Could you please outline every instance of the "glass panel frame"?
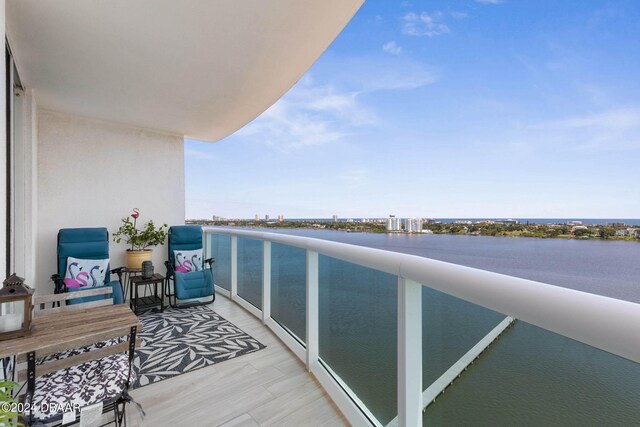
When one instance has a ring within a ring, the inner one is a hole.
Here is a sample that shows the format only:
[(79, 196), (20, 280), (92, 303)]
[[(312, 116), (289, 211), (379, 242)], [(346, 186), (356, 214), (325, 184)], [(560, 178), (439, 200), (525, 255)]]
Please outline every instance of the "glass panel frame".
[(272, 318), (302, 343), (306, 343), (306, 250), (299, 248), (273, 242), (271, 246), (271, 301), (270, 309)]
[(237, 237), (237, 295), (257, 308), (262, 310), (263, 276), (263, 241), (251, 238)]
[(231, 290), (231, 236), (226, 234), (211, 233), (207, 233), (209, 249), (209, 256), (214, 258), (215, 260), (212, 266), (215, 285), (229, 291)]
[(397, 276), (319, 254), (319, 355), (322, 363), (328, 366), (353, 392), (381, 424), (385, 425), (397, 415), (397, 318)]

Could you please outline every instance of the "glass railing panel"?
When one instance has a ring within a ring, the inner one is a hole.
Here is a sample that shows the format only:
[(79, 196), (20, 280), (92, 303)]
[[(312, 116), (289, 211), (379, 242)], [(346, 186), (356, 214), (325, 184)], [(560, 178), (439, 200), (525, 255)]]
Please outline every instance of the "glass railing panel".
[(208, 246), (208, 255), (216, 259), (212, 266), (214, 277), (214, 284), (227, 290), (231, 290), (231, 259), (230, 244), (231, 238), (229, 235), (223, 234), (208, 233), (205, 235)]
[(287, 329), (301, 341), (306, 343), (306, 250), (277, 243), (272, 243), (271, 248), (271, 317)]
[(319, 255), (319, 354), (321, 359), (357, 396), (378, 420), (384, 425), (394, 418), (397, 412), (397, 277), (392, 275), (329, 257)]
[(423, 285), (422, 290), (423, 370), (423, 385), (425, 389), (434, 382), (503, 320), (506, 316), (427, 287)]
[(600, 425), (637, 425), (640, 415), (640, 365), (543, 329), (518, 321), (484, 353), (434, 402), (429, 406), (424, 414), (424, 425), (565, 425), (569, 426)]
[(262, 304), (262, 274), (263, 252), (263, 242), (260, 240), (241, 237), (237, 237), (237, 273), (238, 277), (237, 288), (237, 294), (244, 299), (261, 310)]

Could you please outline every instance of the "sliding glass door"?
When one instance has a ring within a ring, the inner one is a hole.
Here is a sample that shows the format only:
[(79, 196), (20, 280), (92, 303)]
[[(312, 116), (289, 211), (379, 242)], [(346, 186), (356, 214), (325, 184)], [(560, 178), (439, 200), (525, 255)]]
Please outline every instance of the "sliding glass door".
[(6, 70), (6, 89), (5, 98), (7, 115), (6, 120), (6, 222), (6, 275), (16, 272), (16, 265), (24, 265), (23, 260), (19, 259), (19, 253), (25, 252), (17, 250), (17, 246), (21, 246), (25, 242), (16, 242), (16, 236), (24, 235), (24, 205), (25, 201), (24, 192), (19, 190), (24, 187), (24, 169), (23, 102), (24, 94), (22, 84), (9, 45), (5, 42)]

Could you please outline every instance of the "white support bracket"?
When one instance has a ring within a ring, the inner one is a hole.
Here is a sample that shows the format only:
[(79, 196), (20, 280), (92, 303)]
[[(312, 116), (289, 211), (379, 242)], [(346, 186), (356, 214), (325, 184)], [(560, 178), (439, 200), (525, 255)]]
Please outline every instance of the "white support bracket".
[(238, 273), (238, 251), (237, 236), (230, 236), (230, 248), (231, 253), (230, 255), (231, 261), (230, 282), (231, 280), (230, 287), (231, 299), (236, 301), (237, 297)]
[(271, 315), (271, 246), (271, 242), (265, 240), (263, 243), (263, 264), (262, 291), (262, 321), (265, 325), (268, 318), (269, 319)]
[(318, 252), (307, 250), (306, 255), (306, 314), (307, 318), (306, 325), (306, 336), (307, 340), (306, 355), (306, 362), (307, 368), (310, 372), (314, 364), (318, 363), (319, 353), (319, 296), (318, 292), (319, 272), (319, 267)]
[(398, 348), (398, 426), (403, 427), (422, 427), (422, 296), (422, 284), (398, 276)]

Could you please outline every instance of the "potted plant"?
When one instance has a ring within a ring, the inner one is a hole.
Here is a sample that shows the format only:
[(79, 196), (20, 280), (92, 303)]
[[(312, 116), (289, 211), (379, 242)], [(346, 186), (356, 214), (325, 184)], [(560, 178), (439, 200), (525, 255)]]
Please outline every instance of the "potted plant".
[(134, 208), (133, 213), (128, 217), (122, 218), (123, 225), (113, 234), (115, 243), (119, 243), (123, 240), (127, 244), (132, 246), (126, 250), (126, 266), (129, 268), (141, 268), (142, 261), (151, 261), (153, 252), (150, 247), (164, 244), (167, 234), (166, 229), (167, 223), (157, 228), (151, 219), (140, 231), (137, 227), (137, 220), (139, 217), (139, 210)]
[(20, 413), (17, 411), (18, 405), (13, 395), (13, 389), (19, 387), (17, 383), (4, 380), (0, 380), (0, 426), (16, 427), (26, 425), (19, 419)]

